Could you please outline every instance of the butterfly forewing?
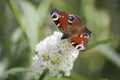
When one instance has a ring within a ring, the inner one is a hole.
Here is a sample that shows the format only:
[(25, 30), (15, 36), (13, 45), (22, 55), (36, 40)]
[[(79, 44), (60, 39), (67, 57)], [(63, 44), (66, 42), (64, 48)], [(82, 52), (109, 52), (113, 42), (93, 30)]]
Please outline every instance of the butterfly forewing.
[[(63, 12), (58, 11), (57, 9), (53, 9), (52, 11), (51, 9), (51, 15), (53, 20), (58, 27), (62, 32), (67, 28), (68, 22), (68, 14)], [(54, 16), (55, 16), (55, 17), (54, 18)]]

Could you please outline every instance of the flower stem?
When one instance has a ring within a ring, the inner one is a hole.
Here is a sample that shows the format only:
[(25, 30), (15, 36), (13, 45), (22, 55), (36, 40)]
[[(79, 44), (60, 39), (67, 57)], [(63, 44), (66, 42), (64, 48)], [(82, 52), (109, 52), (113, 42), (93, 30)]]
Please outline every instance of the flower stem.
[(45, 70), (39, 78), (38, 80), (44, 80), (44, 79), (46, 76), (48, 72), (48, 70)]

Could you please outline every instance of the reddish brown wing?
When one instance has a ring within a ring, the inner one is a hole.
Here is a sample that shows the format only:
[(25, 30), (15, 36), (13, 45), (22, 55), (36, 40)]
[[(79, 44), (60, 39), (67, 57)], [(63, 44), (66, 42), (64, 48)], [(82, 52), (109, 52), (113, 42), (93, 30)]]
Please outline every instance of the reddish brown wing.
[(68, 14), (64, 12), (61, 12), (56, 9), (52, 9), (51, 11), (51, 15), (53, 20), (58, 27), (62, 32), (67, 28), (68, 24)]
[[(69, 15), (68, 26), (67, 28), (69, 33), (70, 32), (72, 33), (70, 34), (69, 35), (68, 40), (70, 41), (75, 48), (81, 51), (86, 50), (88, 41), (90, 36), (90, 32), (91, 33), (86, 27), (85, 28), (82, 22), (78, 16), (73, 15)], [(67, 29), (66, 31), (67, 33)]]
[(85, 27), (84, 26), (82, 23), (82, 22), (78, 16), (72, 15), (68, 15), (67, 13), (56, 10), (58, 9), (55, 9), (51, 10), (51, 15), (53, 20), (63, 34), (63, 37), (60, 39), (67, 39), (71, 42), (73, 46), (77, 48), (77, 49), (81, 51), (81, 50), (85, 50), (88, 42), (89, 38), (91, 32)]
[(86, 50), (87, 45), (88, 41), (88, 39), (87, 38), (79, 37), (71, 37), (69, 38), (73, 46), (77, 49), (81, 51)]

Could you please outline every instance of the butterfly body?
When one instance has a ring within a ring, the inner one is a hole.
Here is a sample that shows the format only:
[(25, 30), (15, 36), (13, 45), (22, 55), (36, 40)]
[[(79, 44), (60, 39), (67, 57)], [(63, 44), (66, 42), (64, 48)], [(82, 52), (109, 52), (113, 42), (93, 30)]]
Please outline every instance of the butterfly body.
[(53, 20), (58, 27), (58, 28), (63, 34), (62, 38), (60, 39), (66, 39), (70, 42), (71, 42), (73, 46), (77, 48), (78, 50), (83, 51), (81, 50), (86, 50), (86, 48), (89, 38), (91, 32), (85, 27), (84, 26), (82, 22), (79, 17), (75, 15), (71, 15), (70, 13), (70, 15), (64, 12), (58, 11), (57, 9), (53, 9), (52, 11), (51, 9), (51, 16)]

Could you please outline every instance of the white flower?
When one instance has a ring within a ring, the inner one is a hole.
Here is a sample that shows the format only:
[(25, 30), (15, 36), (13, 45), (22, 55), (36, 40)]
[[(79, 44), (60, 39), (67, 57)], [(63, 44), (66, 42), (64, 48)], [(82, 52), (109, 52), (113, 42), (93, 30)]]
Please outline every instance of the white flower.
[(69, 43), (66, 39), (62, 40), (61, 41), (62, 33), (60, 32), (54, 32), (54, 34), (48, 37), (36, 45), (36, 50), (37, 54), (33, 57), (33, 61), (32, 66), (33, 66), (32, 71), (33, 69), (33, 74), (35, 77), (37, 79), (39, 75), (43, 73), (45, 69), (46, 71), (46, 68), (49, 72), (49, 75), (53, 77), (61, 77), (62, 75), (66, 76), (70, 76), (70, 71), (72, 70), (73, 66), (73, 64), (79, 53), (79, 51), (70, 44), (72, 43)]

